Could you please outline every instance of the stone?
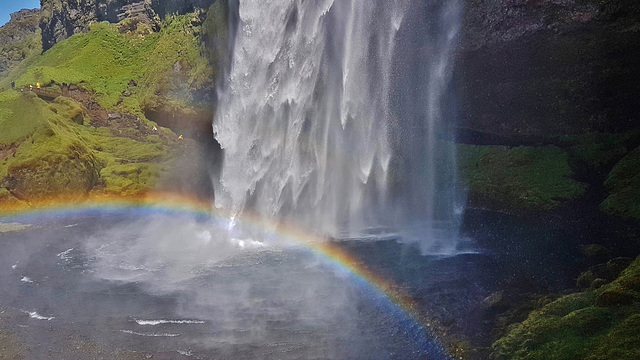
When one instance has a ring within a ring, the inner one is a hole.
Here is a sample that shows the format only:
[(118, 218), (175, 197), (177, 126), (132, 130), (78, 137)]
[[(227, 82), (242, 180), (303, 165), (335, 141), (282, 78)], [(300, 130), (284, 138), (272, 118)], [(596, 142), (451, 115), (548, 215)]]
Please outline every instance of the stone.
[(583, 245), (581, 248), (581, 253), (585, 256), (589, 258), (597, 258), (608, 257), (610, 253), (608, 249), (605, 247), (601, 245), (597, 244), (589, 244), (587, 245)]

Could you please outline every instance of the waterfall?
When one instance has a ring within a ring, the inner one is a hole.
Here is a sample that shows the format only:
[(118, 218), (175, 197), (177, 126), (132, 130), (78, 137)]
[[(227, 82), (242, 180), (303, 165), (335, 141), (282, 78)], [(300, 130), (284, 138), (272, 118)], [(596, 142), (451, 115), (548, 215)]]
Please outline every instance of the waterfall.
[(215, 137), (224, 151), (222, 170), (215, 185), (215, 207), (228, 209), (239, 215), (248, 209), (265, 217), (292, 222), (328, 236), (350, 236), (365, 233), (373, 227), (388, 227), (399, 231), (418, 228), (417, 237), (433, 237), (436, 223), (454, 224), (456, 202), (455, 179), (455, 149), (447, 138), (448, 124), (446, 102), (451, 75), (451, 56), (459, 26), (459, 1), (405, 0), (386, 1), (342, 0), (239, 0), (237, 33), (231, 45), (232, 55), (229, 73), (219, 91), (219, 103), (213, 128)]

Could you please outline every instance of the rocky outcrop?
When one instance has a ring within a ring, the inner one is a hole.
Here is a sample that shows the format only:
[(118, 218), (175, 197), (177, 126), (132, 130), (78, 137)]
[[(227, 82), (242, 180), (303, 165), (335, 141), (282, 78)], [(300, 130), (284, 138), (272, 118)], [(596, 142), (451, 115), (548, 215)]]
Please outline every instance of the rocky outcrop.
[(70, 0), (66, 1), (56, 0), (42, 0), (42, 7), (43, 16), (40, 25), (42, 32), (42, 41), (43, 49), (47, 50), (58, 42), (78, 33), (87, 31), (91, 23), (103, 21), (118, 22), (128, 17), (135, 18), (157, 28), (158, 19), (152, 8), (150, 0)]
[(7, 176), (2, 184), (12, 195), (21, 200), (31, 201), (61, 196), (82, 196), (88, 194), (99, 179), (99, 168), (91, 152), (79, 144), (72, 144), (55, 153), (21, 162), (9, 167)]
[(161, 16), (172, 13), (177, 13), (182, 14), (186, 13), (193, 12), (198, 9), (206, 9), (210, 7), (216, 0), (151, 0), (153, 9)]
[(497, 134), (507, 138), (525, 135), (576, 134), (595, 131), (611, 132), (624, 131), (638, 127), (640, 116), (636, 109), (640, 106), (640, 99), (636, 95), (640, 90), (640, 68), (636, 65), (640, 54), (640, 7), (636, 1), (628, 0), (466, 0), (465, 5), (463, 31), (456, 69), (457, 88), (461, 99), (458, 125), (466, 131)]
[(18, 12), (11, 14), (11, 20), (6, 24), (0, 28), (0, 76), (5, 72), (22, 61), (33, 51), (39, 51), (38, 29), (41, 13), (39, 9), (30, 10), (25, 9)]
[(38, 28), (41, 12), (39, 9), (24, 9), (11, 14), (11, 20), (6, 24), (0, 28), (0, 43), (4, 45), (15, 42), (23, 41), (35, 34)]
[(57, 43), (75, 34), (87, 31), (91, 23), (105, 21), (116, 23), (128, 18), (133, 18), (148, 25), (155, 30), (159, 30), (160, 24), (160, 18), (170, 13), (184, 14), (189, 12), (193, 12), (197, 9), (206, 9), (216, 0), (69, 0), (65, 1), (57, 0), (42, 0), (43, 17), (40, 26), (42, 30), (42, 39), (43, 49), (47, 50)]

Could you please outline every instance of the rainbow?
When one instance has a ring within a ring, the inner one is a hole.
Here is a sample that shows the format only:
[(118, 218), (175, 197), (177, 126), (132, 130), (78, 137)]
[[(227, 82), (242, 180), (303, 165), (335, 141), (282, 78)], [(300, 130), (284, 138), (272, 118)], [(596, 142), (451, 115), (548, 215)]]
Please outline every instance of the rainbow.
[(409, 296), (402, 293), (394, 283), (376, 274), (364, 264), (335, 243), (289, 224), (275, 223), (257, 215), (244, 212), (240, 218), (234, 218), (231, 214), (219, 209), (215, 209), (210, 202), (206, 202), (184, 195), (168, 193), (154, 193), (132, 197), (94, 197), (80, 201), (76, 199), (60, 199), (43, 201), (27, 206), (21, 203), (17, 206), (0, 208), (0, 221), (31, 222), (53, 219), (129, 214), (136, 216), (163, 215), (189, 215), (201, 220), (214, 219), (226, 224), (233, 220), (239, 223), (262, 229), (302, 248), (321, 258), (323, 262), (341, 273), (347, 274), (352, 281), (378, 306), (393, 316), (401, 324), (409, 338), (416, 343), (420, 344), (421, 352), (419, 356), (425, 356), (429, 359), (450, 359), (443, 344), (437, 339), (441, 337), (435, 322), (427, 319), (419, 312), (416, 302)]

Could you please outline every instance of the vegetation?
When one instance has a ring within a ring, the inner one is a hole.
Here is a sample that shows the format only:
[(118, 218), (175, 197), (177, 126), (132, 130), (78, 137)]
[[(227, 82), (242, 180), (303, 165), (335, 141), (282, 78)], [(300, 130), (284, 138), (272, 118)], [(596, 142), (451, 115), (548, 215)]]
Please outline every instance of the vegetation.
[[(20, 200), (34, 201), (44, 197), (83, 197), (90, 193), (121, 195), (137, 195), (154, 187), (165, 170), (180, 151), (176, 135), (146, 119), (150, 109), (163, 114), (188, 114), (197, 119), (202, 98), (198, 93), (212, 90), (215, 69), (209, 61), (220, 53), (220, 48), (209, 51), (202, 44), (201, 36), (203, 11), (198, 10), (192, 14), (166, 16), (159, 31), (155, 33), (145, 24), (129, 18), (118, 24), (101, 23), (91, 24), (89, 32), (75, 35), (40, 54), (42, 47), (26, 47), (35, 51), (26, 53), (23, 61), (0, 77), (0, 88), (8, 89), (14, 80), (18, 91), (0, 90), (0, 203), (6, 205)], [(20, 90), (38, 82), (48, 89), (58, 91), (73, 85), (80, 88), (75, 94), (58, 97), (50, 101), (41, 100), (33, 93)], [(221, 5), (214, 5), (210, 11), (214, 15), (207, 22), (207, 39), (226, 41), (226, 32), (215, 21), (227, 21)], [(124, 125), (116, 126), (106, 117), (107, 111), (129, 119)], [(30, 45), (41, 34), (37, 31), (25, 38)]]
[[(165, 18), (161, 32), (152, 33), (145, 24), (135, 23), (135, 31), (128, 31), (131, 27), (129, 19), (120, 24), (99, 23), (91, 25), (89, 33), (78, 34), (58, 44), (37, 58), (32, 60), (26, 70), (17, 76), (15, 80), (18, 87), (24, 87), (37, 82), (47, 85), (55, 83), (60, 84), (77, 84), (96, 93), (99, 104), (108, 109), (118, 109), (143, 116), (142, 105), (159, 101), (161, 97), (165, 97), (179, 104), (188, 104), (192, 102), (191, 94), (211, 82), (212, 73), (205, 58), (200, 55), (200, 45), (198, 37), (198, 28), (192, 24), (193, 14)], [(0, 85), (7, 88), (12, 78), (6, 78)], [(128, 85), (137, 84), (133, 87)]]
[(0, 186), (7, 188), (18, 199), (30, 201), (43, 197), (64, 196), (84, 196), (92, 190), (118, 194), (134, 194), (147, 190), (153, 186), (162, 167), (162, 162), (171, 159), (171, 145), (158, 137), (140, 141), (125, 137), (115, 137), (108, 128), (98, 128), (84, 125), (85, 115), (82, 105), (69, 98), (59, 98), (50, 104), (40, 99), (34, 94), (9, 91), (0, 95), (0, 107), (4, 113), (0, 126), (4, 151), (0, 157)]
[(508, 334), (493, 344), (494, 359), (586, 359), (590, 360), (611, 359), (640, 359), (640, 258), (638, 258), (614, 281), (597, 289), (565, 296), (531, 313), (525, 321), (512, 327)]
[(573, 174), (568, 162), (569, 158), (567, 153), (554, 146), (538, 147), (517, 147), (458, 145), (458, 152), (462, 181), (468, 189), (471, 204), (484, 204), (499, 210), (548, 210), (557, 207), (562, 201), (576, 198), (584, 193), (586, 186), (572, 179)]
[(610, 194), (604, 201), (601, 206), (602, 210), (608, 213), (625, 217), (630, 218), (640, 219), (640, 146), (632, 151), (613, 167), (605, 183), (606, 188), (609, 190)]

